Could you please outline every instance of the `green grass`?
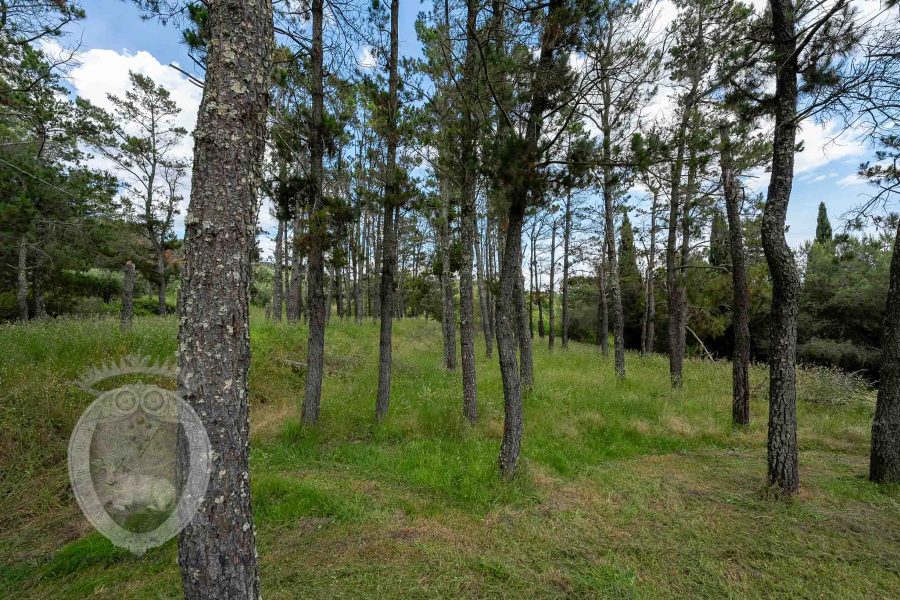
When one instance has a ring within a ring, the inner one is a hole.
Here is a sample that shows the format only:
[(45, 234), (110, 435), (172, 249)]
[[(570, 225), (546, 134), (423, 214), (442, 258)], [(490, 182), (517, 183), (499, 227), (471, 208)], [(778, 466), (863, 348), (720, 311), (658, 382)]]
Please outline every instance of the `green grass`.
[[(521, 474), (509, 484), (500, 483), (495, 465), (502, 428), (502, 400), (498, 367), (478, 347), (479, 423), (471, 428), (461, 417), (461, 377), (442, 370), (440, 328), (437, 323), (406, 319), (396, 323), (393, 397), (388, 421), (377, 427), (373, 422), (377, 359), (377, 325), (334, 322), (329, 326), (321, 424), (314, 432), (300, 427), (296, 416), (304, 382), (283, 360), (305, 360), (305, 327), (267, 323), (255, 312), (251, 374), (253, 490), (264, 598), (378, 598), (625, 598), (900, 597), (900, 488), (873, 485), (865, 479), (872, 406), (871, 393), (839, 406), (801, 401), (798, 406), (802, 493), (791, 503), (764, 499), (766, 403), (754, 398), (752, 427), (738, 431), (730, 425), (730, 366), (726, 363), (687, 361), (683, 392), (669, 390), (666, 358), (628, 355), (629, 380), (616, 382), (611, 362), (583, 344), (552, 354), (536, 339), (536, 390), (525, 399), (525, 437)], [(92, 399), (72, 384), (88, 367), (132, 353), (171, 356), (176, 348), (174, 318), (139, 318), (132, 334), (119, 334), (115, 320), (68, 320), (0, 328), (0, 467), (0, 596), (22, 598), (177, 598), (180, 590), (174, 541), (139, 558), (118, 550), (86, 526), (69, 491), (65, 466), (66, 440), (79, 413)], [(762, 391), (766, 372), (754, 368), (752, 382)]]

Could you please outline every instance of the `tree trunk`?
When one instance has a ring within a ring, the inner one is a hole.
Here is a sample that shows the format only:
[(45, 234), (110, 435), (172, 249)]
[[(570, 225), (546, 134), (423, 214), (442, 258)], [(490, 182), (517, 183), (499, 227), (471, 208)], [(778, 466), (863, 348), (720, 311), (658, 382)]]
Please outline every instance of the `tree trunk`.
[(27, 322), (29, 317), (28, 300), (28, 283), (27, 270), (28, 266), (27, 259), (28, 254), (26, 237), (24, 235), (19, 238), (17, 275), (17, 298), (18, 322)]
[(492, 357), (493, 335), (491, 321), (492, 314), (490, 298), (490, 293), (484, 281), (484, 266), (482, 254), (480, 234), (478, 235), (479, 229), (476, 222), (475, 239), (474, 244), (476, 260), (478, 293), (479, 299), (479, 307), (483, 332), (485, 340), (485, 347), (487, 359)]
[(124, 267), (123, 275), (122, 302), (120, 321), (120, 326), (122, 331), (127, 331), (132, 328), (133, 318), (134, 287), (135, 283), (135, 265), (129, 260)]
[(276, 321), (281, 321), (283, 316), (283, 308), (284, 304), (283, 295), (283, 259), (282, 255), (285, 223), (280, 217), (277, 221), (277, 231), (275, 241), (272, 309), (273, 319)]
[(569, 285), (570, 253), (570, 243), (572, 223), (572, 191), (570, 187), (567, 192), (564, 208), (563, 253), (562, 298), (562, 325), (561, 342), (564, 349), (568, 349), (569, 331)]
[(900, 225), (898, 225), (892, 256), (890, 274), (890, 284), (885, 315), (883, 351), (881, 373), (871, 440), (870, 480), (877, 483), (900, 483)]
[(165, 256), (164, 251), (161, 246), (157, 251), (157, 261), (156, 268), (158, 280), (157, 284), (158, 302), (158, 315), (166, 315), (167, 311), (166, 300)]
[(287, 320), (291, 322), (299, 321), (301, 316), (302, 278), (302, 231), (301, 227), (302, 221), (300, 214), (303, 211), (298, 200), (295, 207), (296, 213), (294, 218), (292, 242), (292, 250), (290, 276), (290, 282), (286, 306)]
[(794, 7), (790, 0), (771, 0), (774, 59), (780, 67), (776, 76), (774, 141), (770, 184), (762, 221), (762, 242), (773, 283), (771, 316), (768, 454), (768, 483), (784, 494), (795, 494), (799, 488), (796, 407), (796, 340), (799, 309), (800, 281), (792, 251), (785, 240), (785, 221), (792, 188), (797, 126), (797, 77), (796, 34)]
[(476, 208), (476, 180), (478, 165), (476, 146), (478, 138), (478, 121), (471, 108), (476, 85), (477, 42), (475, 35), (478, 5), (475, 0), (467, 0), (466, 57), (463, 70), (465, 89), (469, 93), (463, 104), (463, 118), (465, 133), (461, 149), (464, 171), (460, 218), (461, 255), (460, 278), (460, 339), (463, 385), (463, 414), (470, 423), (477, 422), (477, 387), (475, 365), (475, 342), (473, 292), (473, 250), (477, 217)]
[(397, 121), (398, 99), (398, 26), (399, 0), (391, 0), (391, 21), (390, 44), (387, 149), (386, 179), (384, 205), (384, 223), (380, 296), (380, 310), (381, 316), (379, 350), (379, 374), (375, 415), (378, 422), (382, 421), (386, 415), (389, 407), (391, 384), (392, 352), (392, 321), (394, 306), (394, 291), (397, 247), (397, 243), (394, 219), (398, 193), (397, 186), (396, 159), (398, 140)]
[(441, 259), (442, 325), (444, 348), (444, 364), (446, 369), (452, 371), (456, 369), (456, 319), (453, 277), (451, 267), (450, 240), (450, 207), (451, 197), (448, 180), (442, 177), (440, 184), (441, 196), (441, 209), (440, 224), (438, 233)]
[(598, 332), (598, 340), (603, 357), (607, 357), (609, 349), (608, 344), (609, 329), (606, 282), (606, 269), (605, 250), (601, 247), (601, 257), (597, 266), (598, 284), (598, 316), (597, 320)]
[(750, 398), (749, 375), (750, 350), (749, 315), (749, 291), (746, 272), (742, 227), (740, 215), (740, 201), (734, 169), (728, 125), (720, 128), (721, 150), (721, 176), (728, 220), (733, 291), (732, 324), (734, 339), (733, 366), (733, 393), (732, 416), (734, 424), (743, 426), (750, 425)]
[[(677, 242), (681, 185), (683, 171), (687, 129), (694, 108), (686, 102), (677, 134), (678, 146), (676, 156), (671, 168), (671, 186), (666, 255), (666, 271), (668, 318), (668, 344), (670, 379), (673, 388), (680, 388), (682, 384), (683, 361), (685, 346), (685, 330), (682, 309), (687, 303), (682, 299), (685, 295), (682, 270), (677, 263)], [(693, 98), (694, 88), (688, 98)]]
[(643, 336), (644, 342), (643, 353), (653, 353), (655, 346), (655, 321), (656, 309), (655, 286), (656, 252), (656, 219), (658, 204), (658, 190), (654, 189), (651, 209), (650, 232), (650, 243), (649, 247), (646, 289), (645, 331)]
[(535, 287), (534, 283), (536, 276), (536, 237), (534, 228), (532, 228), (532, 235), (530, 241), (529, 274), (527, 311), (528, 317), (528, 328), (530, 338), (534, 339), (534, 293)]
[(324, 145), (323, 38), (323, 0), (312, 0), (312, 35), (311, 58), (312, 108), (310, 135), (310, 167), (312, 200), (308, 217), (309, 229), (309, 242), (307, 283), (309, 328), (308, 333), (307, 367), (303, 402), (301, 410), (301, 421), (306, 427), (316, 426), (319, 417), (324, 361), (324, 352), (326, 313), (327, 308), (324, 297), (324, 256), (328, 233), (328, 218), (323, 197), (324, 171), (323, 163)]
[(516, 306), (522, 302), (515, 298), (519, 286), (516, 282), (521, 280), (521, 233), (524, 216), (524, 208), (518, 200), (512, 202), (508, 211), (508, 226), (501, 265), (499, 292), (496, 308), (496, 332), (498, 353), (504, 393), (504, 430), (499, 459), (501, 478), (508, 479), (514, 474), (520, 452), (523, 427), (522, 392), (516, 354)]
[[(274, 43), (272, 6), (269, 0), (222, 0), (209, 4), (208, 27), (210, 39), (204, 90), (194, 134), (193, 186), (186, 224), (180, 309), (179, 354), (179, 393), (196, 411), (205, 427), (211, 444), (210, 477), (205, 499), (193, 520), (180, 535), (178, 553), (185, 599), (258, 599), (259, 583), (249, 470), (249, 432), (247, 376), (250, 362), (249, 291), (251, 276), (250, 255), (256, 233), (255, 208), (265, 146), (271, 58)], [(179, 452), (179, 471), (184, 472), (190, 458)]]
[(555, 326), (555, 276), (556, 254), (556, 242), (557, 224), (555, 219), (551, 226), (550, 264), (549, 279), (549, 316), (549, 324), (548, 347), (551, 352), (554, 348), (556, 327)]
[(625, 368), (624, 327), (624, 316), (622, 302), (615, 234), (614, 210), (611, 169), (604, 166), (603, 171), (604, 180), (603, 189), (604, 205), (605, 239), (609, 269), (609, 283), (613, 314), (614, 356), (616, 377), (623, 380), (626, 376)]

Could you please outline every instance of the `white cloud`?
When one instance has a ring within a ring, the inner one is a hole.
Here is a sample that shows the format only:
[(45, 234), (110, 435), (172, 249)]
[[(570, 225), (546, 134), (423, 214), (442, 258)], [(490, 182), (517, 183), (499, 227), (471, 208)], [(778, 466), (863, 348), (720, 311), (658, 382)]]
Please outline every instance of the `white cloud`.
[[(130, 86), (129, 71), (147, 76), (171, 92), (171, 97), (182, 110), (177, 119), (177, 125), (185, 128), (188, 132), (174, 152), (181, 157), (191, 159), (193, 155), (193, 138), (191, 134), (195, 126), (202, 90), (173, 68), (160, 62), (151, 54), (145, 51), (133, 53), (127, 50), (118, 51), (107, 49), (91, 49), (78, 54), (78, 63), (67, 73), (67, 79), (77, 95), (108, 111), (113, 107), (107, 95), (123, 96)], [(174, 233), (181, 238), (184, 233), (184, 217), (190, 192), (190, 172), (182, 185), (183, 201), (174, 225)], [(93, 166), (114, 171), (110, 162), (97, 157), (93, 162)]]
[(365, 45), (357, 58), (357, 62), (360, 67), (366, 69), (375, 69), (378, 65), (378, 60), (373, 52), (371, 47)]
[(795, 173), (799, 174), (816, 170), (835, 161), (863, 156), (866, 152), (866, 147), (854, 131), (843, 131), (838, 123), (834, 122), (819, 124), (808, 121), (801, 126), (799, 136), (803, 143), (803, 151), (797, 154), (795, 160)]
[(865, 179), (861, 178), (858, 174), (852, 173), (838, 180), (836, 183), (842, 187), (847, 187), (859, 185), (864, 185), (867, 183)]

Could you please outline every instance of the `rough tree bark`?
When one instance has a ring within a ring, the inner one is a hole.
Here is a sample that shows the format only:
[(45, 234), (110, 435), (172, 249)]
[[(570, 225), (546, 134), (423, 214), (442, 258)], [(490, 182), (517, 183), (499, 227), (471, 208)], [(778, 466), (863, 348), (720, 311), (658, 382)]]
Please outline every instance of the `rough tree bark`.
[(465, 90), (469, 93), (463, 103), (463, 119), (465, 134), (462, 140), (463, 179), (460, 220), (461, 254), (460, 279), (460, 337), (463, 389), (463, 414), (471, 424), (477, 421), (477, 389), (475, 365), (475, 342), (473, 292), (473, 247), (475, 243), (476, 213), (476, 179), (478, 164), (476, 145), (478, 137), (478, 119), (472, 109), (473, 93), (476, 89), (476, 64), (478, 48), (475, 37), (478, 6), (477, 0), (467, 0), (466, 39), (466, 55), (463, 71)]
[(563, 248), (563, 265), (561, 297), (562, 307), (562, 321), (561, 344), (564, 350), (568, 348), (569, 334), (569, 285), (570, 251), (572, 220), (572, 190), (568, 187), (564, 207)]
[(727, 213), (729, 232), (733, 294), (732, 309), (732, 324), (734, 339), (733, 364), (733, 390), (732, 417), (735, 424), (743, 426), (750, 425), (750, 398), (749, 375), (750, 350), (749, 315), (749, 291), (746, 272), (742, 227), (740, 215), (740, 198), (735, 174), (728, 125), (723, 125), (720, 129), (721, 154), (720, 161), (722, 183)]
[(295, 208), (296, 213), (293, 222), (293, 231), (291, 247), (291, 259), (290, 278), (286, 304), (287, 320), (291, 322), (299, 321), (301, 316), (302, 292), (302, 257), (303, 253), (302, 242), (302, 220), (301, 215), (302, 209), (297, 201)]
[(283, 259), (282, 255), (283, 247), (285, 224), (283, 220), (279, 218), (277, 220), (277, 229), (275, 241), (274, 258), (273, 294), (272, 303), (272, 316), (275, 321), (281, 321), (283, 316), (284, 309), (283, 288)]
[(397, 186), (396, 159), (398, 140), (397, 121), (398, 99), (398, 26), (399, 0), (391, 0), (391, 20), (389, 70), (389, 85), (387, 125), (387, 159), (385, 179), (382, 263), (380, 291), (380, 307), (379, 374), (375, 415), (377, 421), (381, 422), (388, 412), (390, 398), (392, 358), (392, 322), (394, 306), (394, 290), (397, 248), (396, 232), (394, 223), (397, 198)]
[(614, 208), (612, 196), (612, 176), (610, 167), (603, 167), (603, 185), (605, 233), (604, 234), (607, 258), (609, 269), (609, 287), (612, 304), (615, 371), (617, 379), (626, 378), (624, 346), (624, 319), (615, 235)]
[(598, 342), (600, 346), (602, 356), (607, 358), (609, 349), (608, 344), (609, 329), (607, 296), (606, 283), (606, 267), (605, 250), (601, 247), (601, 256), (597, 266), (598, 290), (598, 313), (597, 317), (598, 337)]
[(609, 281), (610, 299), (612, 303), (615, 371), (617, 379), (625, 379), (624, 313), (623, 309), (616, 243), (614, 197), (614, 181), (612, 171), (612, 127), (610, 123), (610, 114), (612, 102), (608, 79), (604, 79), (602, 86), (603, 105), (601, 111), (602, 149), (602, 177), (605, 231), (604, 233), (609, 271)]
[(656, 309), (655, 286), (656, 252), (656, 219), (658, 204), (658, 190), (654, 188), (650, 219), (650, 238), (646, 284), (646, 304), (643, 341), (643, 353), (653, 353), (655, 345), (655, 325)]
[(699, 83), (694, 79), (685, 101), (679, 126), (675, 137), (677, 145), (676, 155), (671, 167), (671, 182), (666, 261), (667, 304), (669, 321), (668, 326), (668, 350), (671, 386), (679, 389), (682, 384), (683, 361), (686, 341), (685, 319), (684, 310), (686, 306), (686, 292), (683, 281), (684, 275), (677, 262), (677, 241), (682, 184), (688, 128), (694, 108), (693, 104)]
[(452, 371), (456, 369), (456, 315), (450, 246), (450, 209), (451, 197), (449, 183), (445, 177), (440, 180), (441, 205), (440, 223), (438, 232), (441, 263), (442, 320), (442, 327), (444, 347), (444, 364), (446, 369)]
[(158, 279), (157, 283), (158, 303), (158, 315), (166, 315), (167, 311), (166, 298), (166, 281), (165, 272), (166, 268), (165, 261), (165, 250), (160, 246), (156, 252), (156, 274)]
[(875, 415), (872, 429), (870, 467), (870, 480), (879, 483), (900, 483), (900, 225), (898, 225), (894, 245), (890, 271), (890, 281), (884, 325), (884, 337), (882, 363)]
[[(204, 91), (196, 123), (191, 200), (185, 222), (184, 262), (180, 303), (179, 360), (179, 392), (197, 413), (206, 428), (211, 445), (211, 474), (204, 501), (193, 520), (180, 535), (178, 556), (186, 599), (258, 599), (259, 584), (249, 469), (249, 409), (247, 379), (250, 360), (249, 316), (250, 254), (256, 232), (255, 207), (265, 145), (271, 58), (274, 42), (271, 0), (221, 0), (209, 4), (208, 22), (209, 40)], [(189, 457), (179, 452), (179, 469), (187, 468)]]
[(796, 410), (796, 340), (799, 309), (800, 281), (793, 254), (785, 238), (785, 221), (792, 188), (797, 127), (797, 82), (798, 60), (796, 49), (796, 17), (793, 3), (789, 0), (770, 0), (775, 65), (778, 65), (774, 103), (775, 123), (771, 177), (762, 222), (762, 244), (773, 282), (770, 335), (770, 366), (768, 444), (768, 483), (782, 494), (791, 495), (799, 490)]
[(308, 315), (309, 321), (307, 363), (304, 397), (301, 412), (301, 421), (306, 426), (316, 426), (319, 414), (323, 373), (326, 314), (327, 307), (324, 296), (324, 277), (325, 247), (328, 235), (328, 217), (323, 199), (324, 169), (323, 163), (324, 143), (323, 34), (323, 0), (312, 0), (312, 35), (311, 58), (312, 107), (310, 135), (310, 152), (311, 198), (309, 218), (309, 239), (307, 285), (308, 295)]
[(554, 289), (555, 283), (556, 247), (557, 222), (554, 218), (551, 228), (550, 263), (549, 276), (549, 325), (548, 348), (553, 351), (555, 343), (555, 293)]
[(125, 266), (123, 272), (122, 300), (122, 304), (120, 316), (120, 329), (123, 331), (128, 331), (132, 328), (135, 276), (135, 267), (132, 261), (128, 261)]
[(474, 244), (476, 260), (478, 293), (479, 297), (479, 307), (482, 326), (485, 342), (486, 357), (491, 359), (493, 350), (493, 335), (491, 319), (492, 313), (490, 297), (490, 293), (484, 280), (484, 266), (479, 228), (477, 226), (475, 232), (476, 238)]

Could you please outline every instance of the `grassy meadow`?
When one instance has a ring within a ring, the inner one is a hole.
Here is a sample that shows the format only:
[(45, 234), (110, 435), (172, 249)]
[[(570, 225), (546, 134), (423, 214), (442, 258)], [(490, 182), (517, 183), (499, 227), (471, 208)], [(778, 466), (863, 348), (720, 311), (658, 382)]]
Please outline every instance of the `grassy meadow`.
[[(439, 323), (410, 319), (396, 322), (393, 396), (389, 417), (382, 426), (374, 426), (378, 325), (331, 322), (327, 336), (326, 374), (320, 428), (310, 432), (297, 424), (303, 381), (284, 360), (305, 360), (305, 326), (267, 323), (256, 311), (252, 332), (252, 474), (263, 596), (269, 598), (900, 598), (900, 488), (867, 482), (869, 430), (875, 402), (872, 392), (844, 394), (820, 377), (803, 374), (798, 407), (802, 493), (793, 501), (770, 500), (764, 494), (766, 409), (764, 369), (753, 369), (752, 427), (745, 431), (730, 426), (730, 364), (688, 360), (683, 392), (670, 391), (666, 357), (627, 356), (628, 381), (617, 383), (611, 359), (602, 359), (595, 347), (577, 344), (550, 354), (543, 341), (535, 340), (535, 389), (525, 400), (525, 438), (520, 476), (507, 485), (499, 481), (495, 464), (502, 431), (502, 399), (498, 367), (478, 342), (479, 422), (472, 428), (461, 417), (461, 376), (443, 370)], [(171, 358), (176, 348), (176, 319), (142, 316), (131, 333), (121, 334), (115, 319), (67, 320), (0, 326), (0, 598), (179, 598), (180, 584), (174, 540), (139, 559), (116, 548), (86, 524), (69, 490), (65, 458), (67, 439), (79, 414), (93, 399), (73, 384), (87, 369), (132, 353)]]

